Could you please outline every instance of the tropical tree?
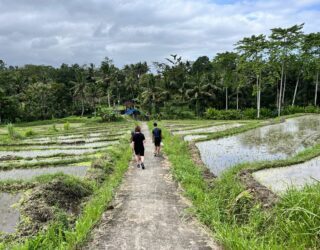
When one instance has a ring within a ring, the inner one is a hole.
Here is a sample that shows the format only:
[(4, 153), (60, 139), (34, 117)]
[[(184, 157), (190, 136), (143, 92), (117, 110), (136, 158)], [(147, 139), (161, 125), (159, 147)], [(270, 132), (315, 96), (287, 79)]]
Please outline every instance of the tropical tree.
[(304, 24), (296, 25), (288, 28), (275, 28), (271, 30), (272, 32), (270, 36), (271, 42), (270, 40), (272, 58), (276, 59), (275, 60), (275, 64), (277, 61), (280, 65), (281, 70), (280, 77), (280, 86), (278, 98), (278, 116), (282, 115), (281, 114), (281, 107), (284, 102), (284, 99), (286, 87), (286, 77), (287, 65), (288, 57), (292, 54), (296, 53), (300, 45), (303, 34), (302, 31)]
[(240, 53), (241, 59), (239, 60), (240, 68), (250, 68), (256, 80), (255, 81), (254, 95), (257, 97), (257, 118), (260, 118), (261, 99), (262, 77), (263, 70), (265, 66), (266, 53), (267, 43), (265, 35), (261, 35), (257, 36), (254, 35), (250, 37), (245, 38), (238, 42), (236, 48)]
[(74, 86), (72, 87), (73, 91), (73, 96), (80, 101), (81, 105), (81, 116), (83, 116), (84, 115), (86, 98), (86, 92), (88, 85), (87, 86), (87, 81), (86, 74), (84, 70), (78, 70), (76, 73), (76, 81), (71, 81), (71, 82)]
[(303, 45), (303, 49), (305, 53), (305, 58), (310, 59), (308, 60), (309, 66), (313, 72), (315, 84), (315, 86), (314, 105), (317, 106), (318, 95), (319, 81), (320, 61), (320, 32), (316, 33), (311, 33), (307, 35), (305, 35), (305, 37)]
[(218, 74), (219, 82), (220, 80), (220, 85), (225, 91), (225, 109), (228, 110), (229, 93), (229, 89), (233, 87), (235, 83), (237, 78), (236, 75), (236, 68), (237, 70), (236, 61), (238, 56), (236, 53), (232, 52), (226, 52), (222, 53), (218, 53), (216, 57), (215, 57), (213, 61), (213, 65), (214, 71)]

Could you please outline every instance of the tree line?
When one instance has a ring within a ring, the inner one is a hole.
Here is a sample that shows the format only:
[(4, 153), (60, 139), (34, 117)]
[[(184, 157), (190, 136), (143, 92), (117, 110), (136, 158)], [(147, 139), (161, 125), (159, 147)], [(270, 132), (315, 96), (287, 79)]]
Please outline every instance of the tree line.
[(58, 68), (43, 65), (7, 66), (4, 61), (0, 60), (0, 122), (26, 121), (73, 115), (92, 115), (101, 105), (113, 107), (128, 101), (134, 102), (138, 107), (152, 115), (161, 113), (165, 117), (187, 113), (201, 116), (208, 108), (225, 109), (236, 109), (255, 108), (259, 119), (261, 106), (276, 111), (279, 116), (284, 107), (297, 105), (301, 106), (318, 105), (319, 74), (320, 68), (320, 32), (304, 34), (302, 24), (286, 28), (272, 28), (269, 36), (262, 34), (244, 38), (235, 44), (234, 50), (216, 54), (211, 60), (206, 56), (201, 56), (194, 61), (183, 60), (179, 55), (172, 55), (163, 63), (153, 62), (154, 72), (150, 72), (150, 65), (145, 62), (127, 65), (121, 68), (116, 67), (111, 59), (105, 58), (98, 67), (94, 65), (63, 64)]

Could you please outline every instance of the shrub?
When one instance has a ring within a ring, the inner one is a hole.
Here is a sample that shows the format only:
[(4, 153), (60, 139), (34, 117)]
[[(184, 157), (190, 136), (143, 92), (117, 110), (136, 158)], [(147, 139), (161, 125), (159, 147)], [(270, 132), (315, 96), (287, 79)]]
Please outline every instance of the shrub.
[(208, 108), (205, 113), (205, 118), (210, 119), (218, 119), (218, 118), (220, 115), (220, 111), (214, 108)]
[(229, 109), (231, 110), (225, 110), (221, 112), (221, 118), (219, 119), (226, 120), (238, 120), (243, 118), (242, 113), (240, 110)]
[(319, 113), (319, 108), (314, 106), (308, 106), (306, 107), (305, 108), (305, 112), (308, 113)]
[[(205, 113), (205, 118), (209, 119), (218, 120), (227, 120), (250, 119), (257, 119), (257, 110), (254, 108), (250, 108), (242, 110), (232, 110), (234, 109), (226, 110), (218, 110), (214, 108), (208, 108)], [(282, 110), (281, 115), (290, 115), (300, 113), (320, 113), (320, 109), (318, 107), (310, 106), (305, 107), (293, 106), (294, 107), (290, 106), (286, 107)], [(261, 119), (272, 118), (277, 117), (278, 113), (277, 109), (275, 109), (261, 108), (260, 113), (260, 117)]]
[(24, 137), (16, 131), (13, 125), (14, 124), (9, 123), (7, 126), (8, 135), (10, 139), (21, 139)]
[(32, 129), (28, 129), (25, 133), (25, 137), (28, 137), (36, 135), (36, 134)]
[(263, 118), (272, 118), (277, 116), (277, 112), (276, 110), (272, 110), (267, 108), (261, 108), (260, 113), (260, 117)]
[(118, 121), (122, 120), (122, 118), (120, 114), (115, 110), (111, 108), (101, 106), (97, 109), (97, 113), (102, 119), (102, 121), (110, 122), (114, 121)]
[(66, 131), (70, 130), (70, 124), (71, 123), (67, 122), (65, 123), (64, 124), (64, 130)]
[(247, 108), (249, 109), (245, 109), (243, 112), (245, 120), (246, 119), (256, 119), (257, 117), (257, 110), (253, 108)]
[[(196, 117), (195, 113), (186, 106), (179, 106), (168, 103), (161, 110), (160, 116), (164, 119), (195, 119)], [(157, 115), (153, 115), (152, 119), (158, 119), (159, 121), (159, 117), (157, 117)]]
[(289, 107), (285, 107), (282, 111), (282, 114), (285, 115), (287, 115), (299, 113), (303, 113), (305, 112), (305, 108), (304, 107), (296, 106), (287, 106)]
[(235, 120), (242, 119), (243, 117), (242, 112), (239, 110), (218, 110), (213, 108), (209, 108), (205, 113), (205, 117), (208, 119), (221, 120)]

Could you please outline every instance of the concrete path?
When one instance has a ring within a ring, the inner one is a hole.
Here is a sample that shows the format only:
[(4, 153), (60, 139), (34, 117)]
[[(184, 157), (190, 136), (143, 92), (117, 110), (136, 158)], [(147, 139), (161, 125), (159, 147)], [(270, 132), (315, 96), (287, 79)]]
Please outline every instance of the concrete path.
[(106, 211), (100, 223), (92, 233), (91, 238), (88, 243), (83, 249), (112, 249), (116, 250), (123, 249), (128, 249), (165, 250), (170, 249), (174, 250), (197, 249), (201, 250), (210, 249), (220, 249), (202, 227), (187, 214), (185, 210), (188, 206), (185, 200), (180, 196), (178, 188), (176, 184), (172, 179), (168, 163), (163, 157), (153, 157), (153, 148), (151, 136), (146, 124), (142, 124), (142, 131), (146, 136), (145, 170), (139, 169), (132, 164), (126, 175), (113, 203), (114, 208)]

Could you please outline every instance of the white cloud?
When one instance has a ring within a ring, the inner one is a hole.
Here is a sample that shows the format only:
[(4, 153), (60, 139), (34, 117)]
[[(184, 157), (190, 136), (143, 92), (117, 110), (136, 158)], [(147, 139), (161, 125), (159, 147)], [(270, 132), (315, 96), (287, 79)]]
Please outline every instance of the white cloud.
[(28, 63), (41, 64), (52, 64), (58, 67), (62, 62), (83, 64), (92, 62), (98, 65), (105, 56), (113, 58), (115, 63), (120, 66), (126, 63), (132, 63), (143, 60), (151, 61), (161, 61), (171, 53), (178, 53), (187, 59), (194, 59), (199, 56), (204, 55), (211, 57), (216, 53), (232, 49), (234, 43), (245, 36), (262, 33), (269, 33), (270, 28), (279, 27), (285, 27), (305, 22), (305, 32), (318, 32), (320, 25), (320, 0), (292, 0), (282, 1), (272, 0), (268, 1), (258, 0), (228, 1), (224, 5), (222, 0), (155, 0), (151, 1), (143, 0), (90, 0), (86, 1), (72, 0), (0, 0), (0, 58), (12, 65), (20, 65)]

